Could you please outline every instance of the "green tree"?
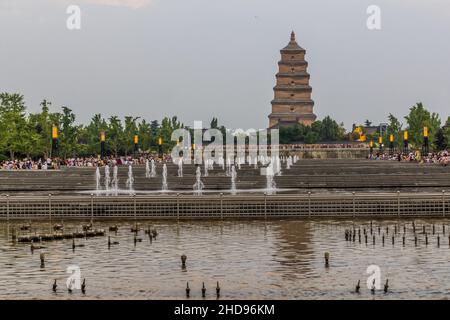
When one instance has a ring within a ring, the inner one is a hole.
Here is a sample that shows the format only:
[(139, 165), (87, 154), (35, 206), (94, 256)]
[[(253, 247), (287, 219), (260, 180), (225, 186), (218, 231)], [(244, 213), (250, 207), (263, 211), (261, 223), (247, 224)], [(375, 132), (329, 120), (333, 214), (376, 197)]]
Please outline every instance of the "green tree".
[(139, 144), (141, 149), (146, 151), (150, 149), (151, 143), (150, 144), (151, 132), (151, 125), (144, 119), (138, 124), (138, 128)]
[(450, 146), (450, 117), (448, 117), (445, 126), (443, 128), (443, 133), (445, 141), (445, 143), (447, 147)]
[(1, 93), (0, 96), (0, 148), (8, 152), (11, 159), (14, 159), (16, 153), (23, 153), (25, 148), (24, 147), (29, 134), (27, 131), (28, 125), (25, 116), (25, 108), (23, 96), (19, 94), (15, 94)]
[(107, 120), (109, 120), (108, 127), (108, 129), (106, 133), (107, 137), (107, 144), (113, 155), (116, 157), (119, 155), (121, 146), (124, 141), (124, 133), (122, 124), (120, 120), (117, 116), (112, 116)]
[(75, 125), (75, 115), (69, 107), (63, 106), (62, 108), (63, 112), (60, 118), (60, 132), (59, 136), (60, 154), (61, 158), (65, 158), (68, 156), (75, 156), (78, 150), (78, 140), (79, 132), (81, 128)]
[(410, 112), (405, 118), (408, 124), (409, 137), (409, 141), (414, 148), (419, 148), (423, 145), (424, 141), (423, 136), (423, 128), (428, 126), (429, 134), (429, 141), (431, 142), (435, 141), (435, 136), (438, 130), (441, 126), (441, 121), (438, 114), (434, 113), (430, 113), (423, 105), (422, 103), (417, 103), (416, 105), (410, 108)]
[(123, 144), (125, 155), (132, 154), (133, 154), (134, 150), (134, 136), (137, 132), (137, 126), (136, 121), (141, 117), (136, 117), (126, 116), (125, 118), (125, 122), (123, 136)]
[(402, 132), (402, 125), (398, 119), (392, 114), (390, 113), (388, 117), (388, 123), (387, 132), (383, 139), (385, 142), (385, 144), (389, 142), (389, 137), (391, 134), (394, 135), (394, 146), (397, 148), (402, 148), (402, 141), (403, 137)]
[(106, 153), (110, 152), (108, 148), (110, 144), (108, 142), (109, 138), (107, 134), (109, 128), (107, 123), (105, 119), (99, 114), (95, 114), (91, 119), (90, 123), (85, 127), (80, 129), (80, 136), (79, 140), (80, 144), (84, 146), (83, 148), (85, 155), (96, 155), (100, 154), (100, 135), (103, 130), (106, 136), (105, 147)]
[(318, 132), (310, 131), (306, 134), (305, 139), (305, 143), (310, 144), (314, 144), (318, 142), (319, 138)]
[(210, 123), (210, 128), (214, 128), (212, 129), (218, 128), (218, 119), (214, 117), (213, 117)]
[(446, 138), (444, 134), (444, 129), (440, 128), (439, 128), (435, 136), (434, 144), (438, 151), (439, 150), (445, 150), (447, 147), (447, 143)]

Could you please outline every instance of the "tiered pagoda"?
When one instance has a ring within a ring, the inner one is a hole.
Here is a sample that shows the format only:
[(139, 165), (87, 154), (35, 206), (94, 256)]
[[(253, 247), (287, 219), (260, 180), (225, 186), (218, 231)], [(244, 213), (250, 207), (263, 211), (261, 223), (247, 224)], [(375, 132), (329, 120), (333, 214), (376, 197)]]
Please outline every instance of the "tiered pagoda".
[(316, 116), (313, 112), (314, 101), (311, 98), (312, 89), (309, 85), (310, 76), (307, 71), (308, 64), (305, 60), (305, 55), (306, 51), (298, 45), (295, 39), (295, 33), (292, 31), (290, 43), (281, 50), (281, 59), (278, 63), (279, 67), (279, 71), (276, 75), (276, 85), (274, 88), (274, 100), (272, 100), (272, 112), (269, 116), (269, 128), (278, 128), (281, 126), (289, 126), (301, 123), (309, 126), (315, 121)]

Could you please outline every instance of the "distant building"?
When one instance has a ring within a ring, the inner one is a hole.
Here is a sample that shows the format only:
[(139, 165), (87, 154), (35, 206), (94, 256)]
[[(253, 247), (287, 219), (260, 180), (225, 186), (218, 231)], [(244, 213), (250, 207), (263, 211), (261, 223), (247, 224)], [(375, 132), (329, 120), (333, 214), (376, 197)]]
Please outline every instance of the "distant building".
[(312, 89), (309, 85), (310, 76), (307, 71), (308, 64), (305, 60), (305, 55), (306, 51), (298, 45), (295, 39), (295, 33), (292, 32), (289, 44), (280, 51), (281, 55), (281, 59), (278, 63), (279, 67), (279, 71), (276, 75), (276, 85), (274, 88), (274, 100), (272, 100), (272, 112), (269, 116), (269, 128), (277, 128), (281, 126), (288, 126), (300, 123), (307, 125), (311, 125), (316, 120), (316, 116), (313, 112), (314, 102), (311, 98)]
[(378, 126), (374, 126), (370, 125), (371, 126), (353, 124), (352, 131), (352, 132), (357, 133), (361, 136), (358, 140), (359, 141), (366, 141), (368, 135), (369, 136), (376, 134), (382, 135), (386, 133), (387, 131), (388, 124), (384, 123), (380, 123)]

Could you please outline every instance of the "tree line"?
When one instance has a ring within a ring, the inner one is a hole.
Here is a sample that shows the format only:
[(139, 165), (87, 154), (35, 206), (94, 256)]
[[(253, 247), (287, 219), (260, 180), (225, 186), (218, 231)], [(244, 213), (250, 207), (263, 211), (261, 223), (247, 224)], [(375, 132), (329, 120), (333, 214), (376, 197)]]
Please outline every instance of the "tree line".
[[(403, 148), (404, 140), (404, 132), (408, 131), (408, 142), (411, 148), (419, 150), (424, 144), (424, 129), (426, 126), (428, 133), (428, 139), (431, 148), (437, 151), (445, 150), (450, 147), (450, 117), (443, 123), (438, 113), (430, 112), (422, 103), (418, 103), (409, 109), (409, 113), (404, 118), (405, 122), (403, 124), (394, 114), (389, 114), (387, 124), (387, 131), (379, 132), (364, 133), (364, 126), (359, 126), (363, 135), (366, 134), (366, 141), (372, 141), (378, 145), (380, 134), (382, 138), (383, 144), (387, 146), (389, 143), (391, 134), (394, 138), (394, 147), (400, 150)], [(353, 132), (352, 139), (357, 139), (359, 136), (357, 132)], [(366, 126), (371, 122), (366, 120)]]
[(43, 100), (40, 104), (40, 112), (27, 114), (23, 96), (19, 94), (0, 93), (0, 150), (2, 159), (22, 157), (32, 158), (51, 157), (52, 145), (52, 127), (56, 126), (58, 130), (58, 140), (59, 156), (63, 158), (78, 156), (88, 156), (100, 154), (100, 133), (104, 132), (106, 136), (105, 145), (106, 154), (115, 156), (132, 154), (134, 150), (134, 135), (137, 134), (139, 138), (139, 149), (146, 151), (159, 149), (159, 140), (161, 136), (163, 150), (168, 150), (174, 144), (170, 140), (172, 131), (185, 126), (175, 117), (164, 117), (160, 123), (157, 119), (149, 122), (139, 117), (126, 116), (123, 121), (117, 116), (112, 116), (105, 118), (100, 114), (95, 114), (87, 125), (76, 124), (76, 116), (70, 108), (62, 105), (61, 112), (50, 112), (51, 101)]
[[(125, 116), (123, 120), (113, 115), (105, 119), (101, 114), (95, 114), (87, 125), (76, 123), (76, 116), (68, 106), (62, 106), (60, 112), (50, 112), (51, 102), (44, 100), (40, 103), (41, 111), (36, 113), (27, 113), (23, 95), (18, 94), (0, 93), (0, 159), (51, 157), (52, 147), (52, 127), (56, 126), (58, 130), (58, 136), (59, 156), (63, 158), (78, 156), (88, 156), (100, 154), (100, 133), (104, 132), (106, 136), (105, 145), (106, 154), (116, 156), (134, 154), (134, 137), (137, 133), (139, 140), (139, 149), (143, 151), (157, 151), (161, 148), (163, 152), (169, 152), (176, 142), (170, 141), (173, 130), (186, 127), (175, 116), (163, 118), (160, 123), (158, 120), (148, 121), (140, 117)], [(420, 148), (424, 143), (423, 127), (428, 127), (430, 146), (437, 150), (444, 150), (450, 146), (450, 116), (443, 125), (438, 114), (429, 112), (421, 102), (410, 108), (409, 114), (404, 117), (406, 123), (402, 123), (391, 113), (388, 118), (387, 130), (381, 133), (384, 144), (388, 143), (390, 134), (394, 136), (396, 148), (402, 148), (404, 129), (409, 131), (409, 142), (412, 148)], [(338, 124), (335, 120), (328, 116), (322, 120), (316, 121), (310, 126), (299, 124), (292, 126), (280, 128), (280, 143), (284, 144), (299, 143), (305, 143), (309, 144), (351, 141), (360, 140), (361, 136), (365, 136), (365, 141), (373, 141), (377, 143), (380, 135), (380, 131), (364, 132), (365, 128), (370, 126), (370, 121), (366, 120), (366, 125), (358, 126), (359, 131), (347, 133), (342, 123)], [(217, 118), (213, 118), (210, 124), (210, 128), (218, 128), (224, 135), (226, 131), (225, 126), (219, 126)], [(163, 141), (160, 148), (159, 144), (159, 137)]]

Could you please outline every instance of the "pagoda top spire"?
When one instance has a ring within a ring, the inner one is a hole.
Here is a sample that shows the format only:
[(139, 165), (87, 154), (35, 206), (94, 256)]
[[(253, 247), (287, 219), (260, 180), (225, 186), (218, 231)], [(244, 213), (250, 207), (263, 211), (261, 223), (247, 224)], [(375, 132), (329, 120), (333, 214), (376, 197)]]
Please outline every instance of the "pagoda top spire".
[(294, 31), (291, 32), (290, 41), (286, 47), (285, 47), (281, 50), (282, 52), (293, 51), (306, 51), (298, 45), (296, 41), (296, 36)]

